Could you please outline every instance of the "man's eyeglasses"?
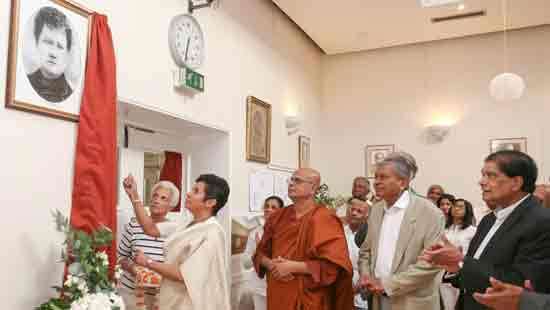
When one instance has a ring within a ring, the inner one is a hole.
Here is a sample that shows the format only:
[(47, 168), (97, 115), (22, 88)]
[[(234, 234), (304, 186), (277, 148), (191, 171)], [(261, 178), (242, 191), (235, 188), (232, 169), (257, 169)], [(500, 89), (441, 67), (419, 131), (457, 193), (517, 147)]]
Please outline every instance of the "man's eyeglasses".
[(313, 182), (309, 180), (299, 177), (295, 176), (291, 176), (287, 181), (288, 184), (299, 184), (308, 183), (313, 184)]

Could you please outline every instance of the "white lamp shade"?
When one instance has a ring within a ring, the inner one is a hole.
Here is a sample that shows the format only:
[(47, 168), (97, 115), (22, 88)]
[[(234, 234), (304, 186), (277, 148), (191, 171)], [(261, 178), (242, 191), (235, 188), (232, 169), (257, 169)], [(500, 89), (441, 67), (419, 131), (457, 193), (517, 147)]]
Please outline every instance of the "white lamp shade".
[(522, 77), (516, 74), (512, 73), (503, 73), (498, 75), (490, 81), (489, 90), (491, 95), (495, 100), (500, 102), (505, 101), (509, 101), (516, 100), (522, 97), (526, 87), (524, 81)]

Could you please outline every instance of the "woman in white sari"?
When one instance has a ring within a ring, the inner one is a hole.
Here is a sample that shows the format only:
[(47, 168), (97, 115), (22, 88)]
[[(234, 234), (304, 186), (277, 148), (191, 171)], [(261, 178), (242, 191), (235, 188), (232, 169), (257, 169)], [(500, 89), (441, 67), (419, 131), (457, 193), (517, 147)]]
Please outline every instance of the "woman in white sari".
[(165, 263), (160, 263), (152, 260), (140, 252), (136, 255), (136, 263), (157, 272), (163, 277), (160, 292), (160, 310), (211, 310), (230, 309), (229, 292), (226, 276), (225, 243), (224, 231), (215, 218), (218, 211), (226, 204), (229, 194), (229, 187), (226, 181), (222, 178), (212, 174), (199, 175), (191, 191), (186, 194), (185, 206), (193, 215), (193, 221), (187, 225), (176, 222), (165, 222), (155, 224), (145, 211), (142, 203), (137, 192), (136, 184), (132, 176), (128, 176), (124, 181), (124, 187), (132, 203), (138, 221), (143, 228), (145, 233), (154, 237), (166, 237), (164, 246), (165, 252)]

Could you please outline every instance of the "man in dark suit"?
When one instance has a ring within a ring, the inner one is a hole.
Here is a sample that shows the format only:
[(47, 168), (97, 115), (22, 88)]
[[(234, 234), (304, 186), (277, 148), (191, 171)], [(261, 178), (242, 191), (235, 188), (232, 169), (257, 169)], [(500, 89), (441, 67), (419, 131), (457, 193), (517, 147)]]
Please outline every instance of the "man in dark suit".
[(480, 182), (483, 199), (493, 211), (482, 219), (472, 240), (467, 255), (463, 256), (460, 249), (451, 245), (445, 238), (440, 243), (425, 250), (419, 259), (442, 267), (450, 273), (454, 284), (460, 288), (460, 298), (456, 309), (479, 310), (488, 308), (475, 300), (472, 295), (476, 292), (483, 293), (490, 285), (489, 278), (493, 277), (502, 281), (521, 286), (525, 280), (530, 280), (537, 292), (550, 293), (550, 282), (545, 279), (550, 271), (550, 211), (541, 207), (538, 201), (532, 194), (534, 190), (538, 172), (537, 167), (532, 158), (522, 152), (505, 150), (496, 152), (488, 156), (485, 161)]

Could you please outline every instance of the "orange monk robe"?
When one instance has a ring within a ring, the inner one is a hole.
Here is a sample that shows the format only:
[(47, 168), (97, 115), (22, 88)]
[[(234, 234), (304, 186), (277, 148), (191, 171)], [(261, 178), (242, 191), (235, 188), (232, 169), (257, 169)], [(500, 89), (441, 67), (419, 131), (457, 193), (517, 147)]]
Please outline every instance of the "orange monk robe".
[(267, 272), (267, 310), (353, 310), (352, 268), (342, 224), (335, 214), (323, 206), (318, 206), (297, 220), (294, 205), (274, 212), (267, 222), (262, 239), (258, 245), (256, 252), (253, 258), (255, 269), (259, 276), (263, 278), (267, 270), (259, 264), (262, 256), (274, 258), (280, 257), (290, 260), (305, 262), (312, 275), (294, 275), (294, 279), (287, 282), (278, 281)]

